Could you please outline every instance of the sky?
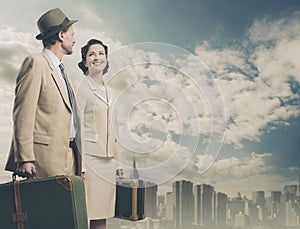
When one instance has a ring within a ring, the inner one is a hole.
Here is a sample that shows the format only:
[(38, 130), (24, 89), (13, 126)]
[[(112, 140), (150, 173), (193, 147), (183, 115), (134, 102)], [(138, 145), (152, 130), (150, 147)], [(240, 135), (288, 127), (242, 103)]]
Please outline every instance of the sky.
[(196, 184), (204, 183), (214, 185), (216, 191), (226, 193), (233, 198), (237, 192), (250, 197), (253, 191), (282, 191), (284, 184), (297, 184), (300, 173), (300, 135), (299, 131), (300, 123), (299, 95), (300, 83), (300, 2), (296, 0), (239, 1), (193, 0), (186, 1), (172, 0), (149, 1), (143, 0), (116, 0), (106, 1), (98, 0), (46, 1), (30, 0), (26, 1), (11, 0), (2, 4), (0, 18), (0, 167), (0, 182), (10, 181), (10, 174), (2, 170), (9, 150), (12, 132), (12, 120), (11, 116), (14, 94), (14, 84), (18, 69), (26, 55), (42, 51), (42, 44), (34, 38), (39, 32), (35, 21), (49, 9), (58, 7), (71, 19), (79, 19), (74, 26), (76, 42), (73, 55), (64, 57), (64, 62), (75, 85), (78, 85), (82, 76), (76, 64), (80, 61), (80, 48), (91, 38), (99, 38), (109, 46), (110, 71), (107, 80), (117, 92), (118, 115), (118, 130), (120, 134), (120, 150), (123, 154), (124, 168), (130, 167), (134, 154), (141, 174), (144, 178), (151, 179), (160, 184), (160, 192), (171, 191), (171, 182), (181, 179), (191, 180)]

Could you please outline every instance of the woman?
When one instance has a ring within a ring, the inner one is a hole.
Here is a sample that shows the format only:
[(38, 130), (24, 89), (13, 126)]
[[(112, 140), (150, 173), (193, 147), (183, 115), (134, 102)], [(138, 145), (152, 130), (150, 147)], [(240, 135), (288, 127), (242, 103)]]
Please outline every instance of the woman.
[(112, 90), (103, 81), (103, 75), (108, 71), (108, 62), (107, 58), (108, 52), (108, 47), (100, 41), (92, 38), (85, 46), (81, 48), (82, 61), (78, 65), (85, 75), (79, 86), (77, 94), (78, 105), (80, 110), (83, 134), (83, 152), (84, 164), (86, 168), (85, 179), (87, 207), (88, 217), (90, 221), (90, 229), (106, 228), (106, 219), (114, 216), (115, 210), (115, 189), (116, 153), (115, 149), (116, 141), (112, 126)]

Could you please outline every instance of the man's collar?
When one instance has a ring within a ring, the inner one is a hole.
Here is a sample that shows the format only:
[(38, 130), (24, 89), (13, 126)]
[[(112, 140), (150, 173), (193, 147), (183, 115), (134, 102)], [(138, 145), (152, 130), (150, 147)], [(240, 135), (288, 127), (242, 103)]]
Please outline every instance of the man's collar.
[(49, 56), (53, 63), (54, 67), (58, 68), (57, 67), (61, 64), (61, 62), (57, 56), (50, 50), (46, 48), (44, 50), (47, 55)]

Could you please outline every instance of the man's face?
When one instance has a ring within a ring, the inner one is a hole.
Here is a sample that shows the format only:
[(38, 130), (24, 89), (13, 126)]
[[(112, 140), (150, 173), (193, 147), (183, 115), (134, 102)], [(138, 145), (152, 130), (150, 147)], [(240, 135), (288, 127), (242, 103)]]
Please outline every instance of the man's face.
[(72, 26), (72, 24), (66, 32), (62, 32), (61, 39), (61, 46), (63, 50), (64, 50), (66, 55), (68, 55), (72, 54), (73, 50), (72, 49), (75, 43), (74, 35), (74, 31)]

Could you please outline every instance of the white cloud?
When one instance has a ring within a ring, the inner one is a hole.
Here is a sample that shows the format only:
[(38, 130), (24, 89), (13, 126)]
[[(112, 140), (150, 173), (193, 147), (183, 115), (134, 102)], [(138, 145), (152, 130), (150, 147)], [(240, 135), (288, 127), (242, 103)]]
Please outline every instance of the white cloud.
[(300, 168), (295, 166), (291, 166), (293, 167), (289, 167), (288, 170), (293, 173), (298, 173), (300, 170)]
[(81, 15), (83, 16), (81, 20), (81, 24), (83, 20), (89, 25), (94, 27), (94, 26), (96, 27), (102, 24), (103, 24), (103, 20), (94, 12), (91, 10), (87, 8), (81, 8), (78, 10)]
[(214, 74), (223, 94), (225, 101), (227, 116), (227, 127), (225, 141), (228, 144), (232, 144), (237, 147), (243, 147), (243, 140), (259, 141), (261, 135), (274, 126), (285, 124), (290, 118), (299, 116), (300, 112), (298, 103), (293, 103), (292, 100), (299, 100), (299, 93), (295, 93), (291, 88), (292, 80), (300, 82), (300, 61), (297, 57), (300, 52), (300, 37), (299, 20), (296, 16), (291, 18), (284, 18), (277, 21), (270, 21), (266, 19), (261, 20), (257, 20), (249, 30), (248, 35), (248, 41), (242, 42), (242, 45), (236, 45), (222, 49), (215, 49), (210, 46), (209, 42), (199, 45), (196, 49), (196, 54), (207, 64)]
[(7, 26), (0, 26), (0, 59), (1, 63), (0, 68), (0, 78), (4, 78), (12, 83), (15, 79), (17, 71), (25, 56), (29, 53), (36, 52), (39, 46), (37, 42), (32, 40), (33, 34), (29, 33), (25, 33), (16, 31), (15, 28)]

